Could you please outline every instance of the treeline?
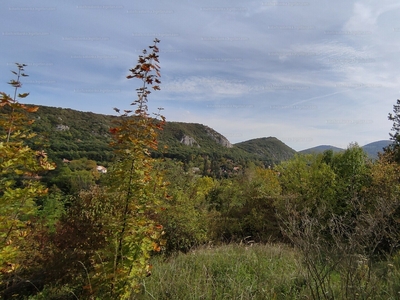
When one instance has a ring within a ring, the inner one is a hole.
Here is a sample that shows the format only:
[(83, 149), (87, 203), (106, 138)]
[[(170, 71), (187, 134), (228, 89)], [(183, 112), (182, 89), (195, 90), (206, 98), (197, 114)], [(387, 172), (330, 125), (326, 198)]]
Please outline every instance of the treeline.
[[(168, 208), (164, 213), (164, 224), (167, 229), (168, 240), (167, 245), (170, 250), (187, 250), (194, 245), (210, 242), (238, 242), (248, 239), (258, 242), (277, 241), (288, 241), (291, 236), (283, 225), (291, 221), (294, 215), (302, 216), (317, 217), (320, 222), (326, 222), (331, 217), (349, 218), (349, 224), (361, 214), (372, 214), (383, 201), (387, 201), (385, 208), (395, 204), (400, 174), (397, 164), (388, 162), (387, 153), (376, 161), (372, 162), (358, 145), (350, 145), (348, 149), (342, 153), (325, 152), (318, 155), (300, 155), (271, 169), (252, 165), (235, 177), (217, 180), (207, 176), (200, 176), (191, 172), (184, 172), (183, 167), (171, 162), (163, 162), (169, 182), (168, 190), (172, 199), (168, 204)], [(394, 248), (396, 239), (391, 240), (387, 237), (377, 245), (376, 252), (387, 250), (389, 243)], [(388, 224), (395, 225), (400, 212), (394, 209), (391, 216), (386, 216)]]
[(325, 152), (318, 155), (300, 155), (280, 164), (273, 169), (251, 166), (237, 177), (218, 180), (183, 172), (179, 167), (168, 166), (167, 173), (171, 183), (168, 188), (171, 199), (160, 216), (160, 223), (164, 226), (166, 234), (165, 252), (170, 254), (179, 251), (187, 252), (197, 246), (206, 244), (217, 245), (229, 243), (285, 243), (293, 246), (299, 254), (304, 268), (304, 285), (313, 299), (334, 299), (373, 298), (381, 293), (382, 284), (392, 293), (388, 297), (396, 296), (398, 286), (393, 281), (399, 267), (400, 227), (400, 166), (396, 160), (396, 147), (389, 148), (375, 161), (371, 161), (357, 144), (352, 144), (342, 153)]
[[(157, 159), (156, 167), (168, 183), (167, 189), (169, 200), (163, 204), (164, 210), (160, 216), (168, 237), (165, 251), (187, 251), (193, 246), (210, 242), (217, 243), (238, 242), (251, 239), (255, 242), (288, 241), (288, 235), (282, 229), (282, 221), (288, 222), (289, 212), (306, 213), (310, 216), (317, 214), (321, 221), (332, 215), (357, 217), (354, 205), (354, 200), (367, 207), (358, 207), (360, 212), (368, 213), (378, 204), (373, 201), (383, 201), (384, 195), (388, 198), (386, 207), (395, 199), (397, 186), (397, 164), (389, 162), (387, 153), (376, 161), (371, 161), (358, 145), (350, 145), (348, 149), (342, 153), (335, 153), (328, 151), (318, 155), (299, 155), (270, 169), (252, 164), (244, 170), (238, 170), (234, 177), (217, 179), (203, 174), (196, 168), (185, 168), (185, 164), (169, 159)], [(43, 178), (49, 188), (61, 191), (66, 196), (76, 195), (83, 190), (88, 190), (107, 181), (107, 174), (102, 174), (96, 170), (96, 161), (80, 159), (60, 164), (56, 169)], [(400, 216), (393, 214), (393, 222)], [(321, 218), (322, 209), (326, 215)]]

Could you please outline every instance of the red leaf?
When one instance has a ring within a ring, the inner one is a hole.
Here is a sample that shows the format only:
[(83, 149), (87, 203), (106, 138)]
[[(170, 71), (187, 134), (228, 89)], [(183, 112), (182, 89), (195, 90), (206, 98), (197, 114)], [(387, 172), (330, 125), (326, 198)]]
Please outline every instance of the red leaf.
[(118, 133), (119, 129), (117, 128), (110, 128), (109, 130), (111, 134), (115, 134)]

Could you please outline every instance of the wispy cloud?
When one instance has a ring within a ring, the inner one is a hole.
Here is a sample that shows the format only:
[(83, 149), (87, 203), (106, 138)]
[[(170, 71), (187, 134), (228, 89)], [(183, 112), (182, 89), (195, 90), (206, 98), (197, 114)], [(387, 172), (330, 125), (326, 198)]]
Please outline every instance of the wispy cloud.
[(129, 68), (134, 66), (141, 51), (157, 36), (161, 41), (160, 52), (162, 78), (161, 91), (150, 95), (150, 108), (164, 107), (167, 119), (208, 124), (235, 142), (263, 136), (276, 136), (297, 150), (321, 144), (331, 144), (343, 147), (352, 140), (364, 143), (387, 138), (391, 126), (386, 117), (398, 97), (400, 81), (398, 51), (400, 46), (399, 3), (393, 0), (381, 2), (348, 1), (328, 4), (316, 1), (252, 1), (224, 0), (199, 2), (183, 0), (168, 2), (153, 0), (142, 4), (125, 0), (109, 3), (102, 1), (94, 3), (72, 0), (68, 2), (14, 0), (0, 3), (0, 15), (3, 24), (0, 31), (1, 55), (0, 89), (7, 92), (13, 62), (28, 63), (27, 71), (30, 75), (24, 87), (31, 92), (29, 100), (35, 103), (111, 114), (113, 106), (128, 106), (135, 96), (135, 81), (125, 79)]

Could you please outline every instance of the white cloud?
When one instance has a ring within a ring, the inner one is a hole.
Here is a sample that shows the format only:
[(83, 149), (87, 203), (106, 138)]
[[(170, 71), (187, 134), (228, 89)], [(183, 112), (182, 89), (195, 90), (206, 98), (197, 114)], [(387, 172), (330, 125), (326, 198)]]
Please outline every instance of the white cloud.
[(163, 90), (169, 94), (176, 94), (180, 97), (186, 97), (187, 95), (200, 97), (201, 100), (212, 101), (222, 97), (230, 96), (235, 97), (241, 96), (249, 92), (249, 88), (242, 80), (236, 79), (223, 79), (216, 77), (204, 77), (190, 76), (192, 77), (168, 80), (163, 87)]
[(353, 15), (346, 23), (343, 27), (345, 31), (353, 32), (364, 31), (368, 30), (373, 31), (376, 29), (377, 21), (381, 16), (387, 12), (392, 11), (398, 10), (400, 7), (400, 3), (394, 1), (388, 0), (390, 1), (378, 1), (366, 3), (364, 2), (355, 2), (353, 5)]

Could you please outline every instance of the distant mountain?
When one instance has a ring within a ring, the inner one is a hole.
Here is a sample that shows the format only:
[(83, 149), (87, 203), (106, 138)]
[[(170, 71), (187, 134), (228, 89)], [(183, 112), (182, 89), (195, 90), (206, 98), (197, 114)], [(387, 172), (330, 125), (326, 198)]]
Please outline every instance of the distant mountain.
[[(378, 152), (383, 152), (383, 148), (386, 147), (392, 143), (392, 141), (388, 140), (380, 140), (382, 141), (378, 141), (370, 143), (361, 147), (367, 153), (370, 158), (376, 159), (378, 156)], [(321, 153), (327, 150), (332, 150), (335, 152), (340, 152), (346, 150), (344, 149), (328, 145), (321, 145), (319, 146), (318, 146), (300, 151), (298, 152), (302, 154)]]
[(369, 156), (370, 157), (375, 159), (378, 158), (378, 152), (383, 152), (383, 148), (384, 148), (388, 146), (393, 142), (389, 140), (380, 140), (382, 141), (378, 141), (367, 144), (362, 147), (363, 149)]
[(327, 150), (331, 150), (334, 152), (341, 152), (345, 150), (345, 149), (340, 148), (329, 145), (321, 145), (319, 146), (318, 146), (303, 150), (299, 151), (300, 154), (310, 154), (317, 153), (315, 154), (321, 153)]
[[(233, 145), (222, 135), (206, 125), (193, 123), (172, 122), (167, 121), (166, 126), (159, 136), (160, 149), (167, 145), (167, 150), (153, 153), (154, 156), (162, 156), (179, 160), (188, 165), (199, 167), (203, 163), (202, 170), (207, 174), (208, 169), (213, 169), (212, 174), (218, 173), (220, 169), (228, 171), (240, 166), (244, 167), (250, 161), (263, 165), (272, 165), (291, 158), (297, 152), (275, 137), (259, 138), (238, 143)], [(36, 120), (33, 124), (33, 131), (46, 140), (49, 157), (54, 160), (86, 158), (105, 163), (112, 160), (113, 153), (109, 145), (111, 138), (109, 131), (117, 117), (109, 115), (97, 114), (90, 112), (83, 112), (70, 109), (43, 106), (39, 106), (39, 110), (31, 116)], [(363, 148), (370, 157), (376, 158), (378, 153), (392, 141), (382, 140), (365, 145)], [(322, 145), (301, 151), (298, 153), (320, 153), (331, 148), (335, 152), (344, 151), (344, 149), (326, 145)]]
[(274, 137), (262, 137), (264, 138), (259, 138), (246, 141), (234, 144), (237, 147), (241, 149), (258, 157), (263, 160), (270, 159), (272, 158), (273, 162), (275, 163), (292, 158), (295, 155), (296, 151), (291, 148), (278, 139)]
[[(271, 165), (290, 158), (294, 155), (295, 151), (276, 138), (261, 138), (232, 145), (225, 137), (211, 128), (202, 124), (175, 122), (167, 121), (166, 125), (159, 135), (160, 152), (152, 152), (155, 157), (161, 156), (182, 161), (187, 166), (199, 168), (203, 174), (211, 174), (217, 176), (224, 176), (244, 167), (251, 161), (259, 165)], [(31, 116), (35, 121), (32, 127), (34, 132), (46, 140), (46, 150), (52, 160), (60, 162), (64, 158), (69, 160), (73, 159), (86, 158), (106, 164), (112, 160), (113, 154), (112, 149), (108, 146), (111, 139), (109, 129), (117, 118), (116, 116), (97, 114), (89, 112), (83, 112), (70, 109), (43, 106), (39, 106), (39, 110)], [(167, 149), (163, 150), (166, 145)]]
[(171, 147), (184, 145), (186, 146), (209, 150), (216, 147), (227, 148), (232, 148), (231, 142), (221, 134), (217, 132), (213, 129), (205, 125), (201, 124), (194, 123), (172, 122), (167, 122), (163, 131), (160, 132), (160, 142), (165, 144)]

